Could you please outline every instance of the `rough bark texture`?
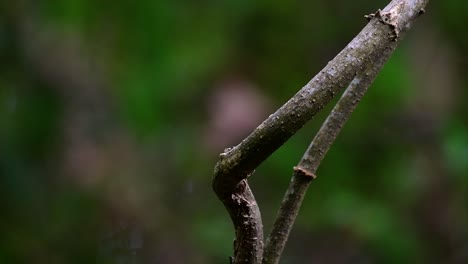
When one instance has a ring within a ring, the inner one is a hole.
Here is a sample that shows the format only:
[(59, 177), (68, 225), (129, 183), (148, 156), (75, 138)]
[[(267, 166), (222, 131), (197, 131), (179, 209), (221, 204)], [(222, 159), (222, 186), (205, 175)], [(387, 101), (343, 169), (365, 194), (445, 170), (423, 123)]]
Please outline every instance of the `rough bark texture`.
[[(390, 55), (400, 38), (401, 33), (409, 29), (412, 21), (423, 12), (428, 0), (393, 0), (383, 11), (379, 10), (374, 14), (367, 16), (370, 20), (367, 26), (331, 61), (307, 84), (287, 102), (261, 124), (245, 139), (238, 145), (220, 154), (220, 159), (215, 167), (213, 183), (213, 189), (225, 206), (233, 221), (236, 233), (236, 239), (233, 263), (260, 263), (263, 251), (263, 244), (261, 240), (263, 236), (262, 225), (259, 209), (249, 188), (246, 180), (258, 165), (262, 162), (294, 134), (319, 111), (338, 93), (354, 79), (354, 85), (364, 82), (369, 71), (375, 68), (371, 65)], [(302, 188), (304, 193), (307, 188), (303, 183), (308, 184), (315, 170), (308, 169), (316, 159), (316, 168), (343, 125), (330, 121), (328, 130), (334, 138), (326, 139), (317, 139), (323, 141), (328, 147), (318, 145), (317, 150), (310, 155), (321, 155), (322, 158), (310, 158), (300, 163), (295, 171), (299, 172), (297, 177), (293, 177), (292, 185)], [(293, 193), (288, 194), (297, 205), (290, 205), (297, 208), (296, 214), (303, 196)], [(351, 113), (358, 101), (355, 95), (345, 94), (344, 98), (351, 98)], [(354, 78), (360, 73), (365, 73), (360, 79)], [(273, 253), (279, 256), (285, 243), (283, 243), (279, 252)], [(370, 78), (366, 89), (374, 78)], [(273, 251), (278, 251), (279, 247), (273, 247)], [(341, 106), (337, 111), (343, 111), (343, 106)], [(284, 234), (284, 242), (289, 231)], [(270, 255), (270, 249), (264, 255)], [(291, 224), (295, 217), (293, 213)], [(289, 219), (289, 215), (282, 218)], [(273, 261), (263, 263), (277, 263)]]
[(236, 229), (236, 237), (234, 243), (234, 263), (260, 263), (262, 255), (263, 243), (263, 228), (259, 208), (251, 190), (248, 185), (246, 180), (244, 180), (239, 183), (238, 188), (234, 194), (227, 201), (232, 204), (228, 205), (235, 210), (228, 211)]

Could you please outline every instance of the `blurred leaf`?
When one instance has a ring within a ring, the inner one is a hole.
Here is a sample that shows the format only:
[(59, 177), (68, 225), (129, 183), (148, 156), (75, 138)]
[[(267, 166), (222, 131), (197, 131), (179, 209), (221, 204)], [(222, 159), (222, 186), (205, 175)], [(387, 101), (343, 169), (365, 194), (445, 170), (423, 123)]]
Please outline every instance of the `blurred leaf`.
[(465, 123), (458, 121), (453, 122), (452, 126), (450, 126), (447, 132), (444, 144), (444, 150), (447, 157), (447, 162), (449, 163), (449, 167), (461, 178), (458, 179), (467, 184), (468, 184), (468, 180), (466, 176), (468, 173), (468, 128)]

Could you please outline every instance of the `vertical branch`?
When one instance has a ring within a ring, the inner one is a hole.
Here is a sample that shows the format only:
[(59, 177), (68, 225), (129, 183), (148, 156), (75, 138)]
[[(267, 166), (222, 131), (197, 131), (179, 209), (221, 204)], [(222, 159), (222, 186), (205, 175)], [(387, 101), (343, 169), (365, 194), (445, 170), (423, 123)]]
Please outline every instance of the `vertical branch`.
[(263, 229), (260, 211), (252, 192), (246, 180), (242, 180), (239, 184), (235, 191), (230, 197), (226, 197), (225, 206), (229, 208), (230, 216), (234, 224), (236, 237), (234, 241), (234, 256), (232, 259), (232, 263), (260, 263), (263, 252)]

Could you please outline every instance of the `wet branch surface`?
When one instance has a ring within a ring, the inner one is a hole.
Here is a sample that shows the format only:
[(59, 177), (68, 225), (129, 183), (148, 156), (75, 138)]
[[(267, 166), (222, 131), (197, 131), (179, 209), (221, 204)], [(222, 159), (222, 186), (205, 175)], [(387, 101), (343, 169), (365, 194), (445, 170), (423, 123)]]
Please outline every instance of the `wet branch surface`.
[[(245, 139), (237, 146), (225, 150), (215, 167), (213, 182), (213, 189), (229, 213), (235, 229), (236, 239), (234, 245), (233, 263), (261, 263), (264, 257), (263, 263), (277, 263), (302, 200), (310, 182), (315, 176), (314, 174), (325, 154), (332, 144), (341, 128), (385, 62), (401, 39), (401, 34), (407, 31), (416, 17), (423, 13), (428, 0), (394, 0), (382, 10), (367, 16), (370, 21), (354, 39), (308, 83), (287, 102), (261, 124)], [(246, 180), (253, 173), (254, 169), (292, 136), (348, 85), (350, 86), (334, 109), (294, 172), (290, 188), (287, 192), (264, 254), (263, 249), (263, 231), (260, 211)]]

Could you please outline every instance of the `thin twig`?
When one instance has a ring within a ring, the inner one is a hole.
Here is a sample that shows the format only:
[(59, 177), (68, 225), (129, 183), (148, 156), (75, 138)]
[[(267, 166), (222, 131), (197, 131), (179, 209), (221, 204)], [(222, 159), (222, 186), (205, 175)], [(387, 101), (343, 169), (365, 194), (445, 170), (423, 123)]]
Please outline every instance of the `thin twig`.
[(291, 182), (284, 197), (270, 235), (267, 240), (262, 264), (272, 264), (278, 262), (295, 220), (306, 192), (311, 181), (316, 178), (315, 174), (319, 165), (336, 138), (342, 127), (367, 89), (368, 86), (385, 62), (381, 61), (375, 65), (372, 75), (358, 74), (347, 89), (318, 132), (299, 164), (295, 167)]

